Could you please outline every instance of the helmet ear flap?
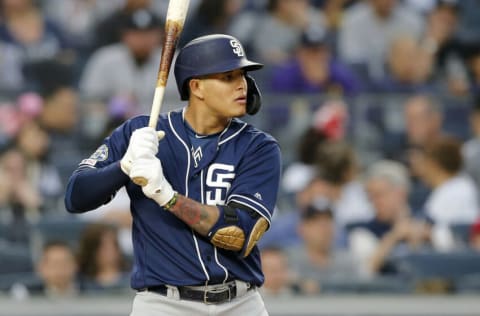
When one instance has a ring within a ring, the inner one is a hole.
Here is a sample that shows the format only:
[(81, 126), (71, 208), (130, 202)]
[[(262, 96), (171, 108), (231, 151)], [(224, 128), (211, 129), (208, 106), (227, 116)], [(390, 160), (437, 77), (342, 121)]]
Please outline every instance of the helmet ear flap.
[(245, 76), (247, 83), (247, 100), (246, 111), (249, 115), (253, 115), (257, 113), (260, 109), (261, 105), (261, 95), (258, 87), (254, 79), (249, 75), (245, 75)]

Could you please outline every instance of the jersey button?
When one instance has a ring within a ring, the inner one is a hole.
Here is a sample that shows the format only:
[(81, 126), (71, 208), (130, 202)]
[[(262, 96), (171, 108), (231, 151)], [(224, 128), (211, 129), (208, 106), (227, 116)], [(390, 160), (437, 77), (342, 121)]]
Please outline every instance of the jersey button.
[(206, 256), (207, 261), (210, 262), (211, 262), (212, 258), (209, 254), (208, 256)]

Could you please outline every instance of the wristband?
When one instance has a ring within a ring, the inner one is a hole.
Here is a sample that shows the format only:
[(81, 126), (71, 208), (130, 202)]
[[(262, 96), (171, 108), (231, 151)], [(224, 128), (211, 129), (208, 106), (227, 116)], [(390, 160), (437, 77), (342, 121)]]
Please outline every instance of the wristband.
[(170, 210), (176, 203), (178, 198), (178, 194), (175, 190), (173, 197), (163, 206), (166, 210)]

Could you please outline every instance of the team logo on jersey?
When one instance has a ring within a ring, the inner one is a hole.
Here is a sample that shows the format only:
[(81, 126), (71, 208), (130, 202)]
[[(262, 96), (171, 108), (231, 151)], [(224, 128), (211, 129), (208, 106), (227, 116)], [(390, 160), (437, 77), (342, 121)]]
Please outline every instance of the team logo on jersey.
[(243, 57), (244, 55), (243, 47), (241, 45), (237, 40), (233, 39), (231, 41), (230, 39), (230, 44), (233, 49), (233, 53), (235, 54), (239, 57)]
[(199, 147), (196, 149), (192, 148), (194, 147), (192, 145), (191, 151), (194, 162), (194, 166), (197, 167), (199, 162), (202, 158), (203, 156), (202, 152), (201, 147)]
[(233, 165), (224, 164), (220, 163), (213, 163), (208, 169), (206, 179), (206, 185), (213, 190), (206, 190), (206, 204), (211, 205), (224, 205), (227, 193), (230, 189), (232, 180), (235, 178), (234, 167)]
[(89, 159), (95, 160), (98, 161), (105, 161), (108, 157), (108, 147), (104, 144), (103, 144), (91, 155)]

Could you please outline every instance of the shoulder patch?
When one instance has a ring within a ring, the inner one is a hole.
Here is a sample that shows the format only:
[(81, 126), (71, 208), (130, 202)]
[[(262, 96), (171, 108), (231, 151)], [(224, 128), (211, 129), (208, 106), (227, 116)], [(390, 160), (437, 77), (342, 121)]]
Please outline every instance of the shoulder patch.
[(103, 144), (91, 155), (89, 159), (92, 159), (96, 161), (105, 161), (108, 157), (108, 147), (104, 144)]
[(83, 159), (79, 165), (82, 166), (82, 165), (95, 166), (95, 165), (97, 161), (98, 160), (92, 159), (88, 158), (90, 159)]

